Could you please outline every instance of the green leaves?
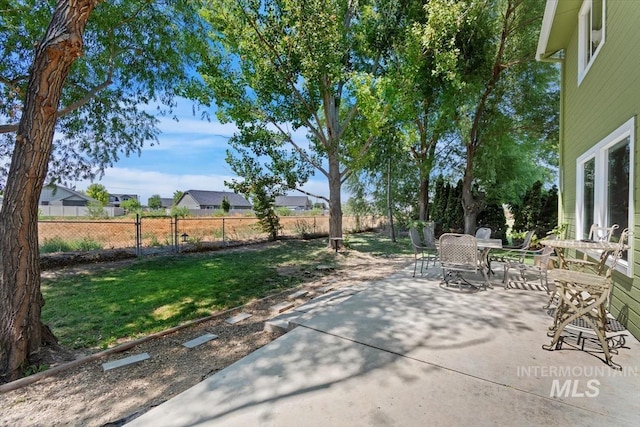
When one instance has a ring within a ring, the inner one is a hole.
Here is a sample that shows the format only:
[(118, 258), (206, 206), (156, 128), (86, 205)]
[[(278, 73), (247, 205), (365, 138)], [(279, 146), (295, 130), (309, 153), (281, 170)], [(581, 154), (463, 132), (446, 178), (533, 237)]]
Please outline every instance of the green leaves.
[[(200, 79), (192, 71), (206, 50), (204, 25), (197, 13), (200, 2), (183, 0), (169, 2), (140, 0), (99, 2), (85, 29), (83, 55), (74, 63), (61, 98), (54, 153), (49, 168), (50, 178), (65, 179), (93, 177), (120, 157), (138, 153), (145, 143), (154, 143), (158, 134), (156, 114), (170, 113), (176, 96), (186, 96), (202, 101), (209, 99)], [(48, 24), (52, 11), (52, 3), (32, 0), (10, 0), (0, 16), (0, 54), (3, 58), (0, 68), (0, 98), (9, 102), (0, 102), (0, 117), (8, 124), (17, 122), (21, 114), (29, 68), (33, 59), (34, 46), (38, 43)], [(0, 136), (0, 152), (11, 154), (13, 141), (11, 133), (5, 133)], [(149, 105), (158, 106), (155, 114), (146, 110), (152, 110)]]

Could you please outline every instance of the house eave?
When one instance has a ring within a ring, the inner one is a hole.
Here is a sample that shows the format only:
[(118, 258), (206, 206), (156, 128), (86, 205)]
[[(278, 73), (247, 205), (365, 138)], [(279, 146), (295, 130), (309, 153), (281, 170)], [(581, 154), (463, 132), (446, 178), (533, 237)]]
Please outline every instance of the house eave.
[(584, 0), (547, 0), (544, 13), (536, 54), (536, 60), (557, 62), (562, 59), (557, 54), (566, 48), (578, 22), (578, 14)]

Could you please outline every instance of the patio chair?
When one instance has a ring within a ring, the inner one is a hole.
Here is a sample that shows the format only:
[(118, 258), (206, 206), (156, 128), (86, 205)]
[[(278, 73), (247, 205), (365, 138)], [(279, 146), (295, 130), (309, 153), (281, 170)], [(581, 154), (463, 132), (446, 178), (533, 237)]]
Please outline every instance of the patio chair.
[(533, 275), (540, 281), (540, 285), (547, 291), (547, 294), (551, 294), (553, 290), (548, 281), (548, 270), (551, 255), (554, 251), (554, 247), (546, 246), (540, 250), (535, 251), (523, 250), (511, 250), (512, 257), (506, 257), (503, 259), (504, 265), (504, 273), (503, 282), (505, 290), (509, 288), (509, 270), (517, 270), (523, 283), (527, 284), (527, 275)]
[(423, 233), (425, 250), (427, 254), (427, 269), (429, 266), (429, 260), (432, 260), (434, 266), (435, 266), (435, 262), (438, 258), (438, 251), (437, 242), (435, 238), (435, 222), (427, 222), (423, 229)]
[(478, 286), (469, 282), (463, 278), (462, 273), (475, 273), (479, 272), (483, 275), (484, 281), (482, 287), (486, 290), (489, 284), (487, 273), (481, 262), (478, 249), (477, 240), (474, 236), (464, 234), (446, 233), (439, 238), (439, 256), (443, 274), (443, 279), (446, 285), (450, 285), (449, 280), (455, 271), (460, 280), (457, 285), (460, 287), (464, 284), (477, 288)]
[[(629, 232), (627, 228), (622, 232), (616, 249), (610, 254), (608, 268), (604, 276), (593, 273), (561, 269), (555, 269), (550, 275), (556, 284), (559, 300), (554, 315), (554, 323), (549, 329), (548, 335), (553, 338), (551, 344), (542, 346), (545, 350), (561, 349), (563, 343), (567, 342), (562, 335), (563, 330), (568, 326), (583, 328), (590, 328), (595, 334), (603, 350), (607, 364), (617, 369), (622, 368), (611, 361), (612, 353), (617, 354), (616, 343), (624, 342), (624, 337), (620, 340), (620, 335), (608, 334), (611, 330), (608, 312), (609, 300), (612, 284), (612, 273), (627, 247)], [(585, 341), (589, 338), (580, 333), (575, 347), (584, 348)]]
[(505, 246), (504, 248), (514, 250), (527, 250), (530, 248), (533, 237), (535, 233), (535, 230), (529, 230), (525, 235), (522, 243), (518, 245), (509, 246)]
[(416, 228), (413, 227), (409, 229), (409, 233), (412, 245), (414, 252), (414, 268), (413, 277), (415, 277), (417, 266), (418, 261), (422, 262), (421, 263), (421, 274), (423, 273), (425, 257), (425, 252), (428, 248), (424, 245), (420, 238), (420, 234)]
[(489, 228), (485, 227), (481, 227), (476, 230), (476, 231), (475, 235), (476, 239), (490, 239), (492, 230)]
[[(619, 225), (615, 224), (610, 227), (602, 227), (597, 224), (593, 224), (590, 229), (587, 241), (610, 242), (615, 232), (619, 227)], [(574, 266), (576, 270), (583, 271), (586, 267), (593, 268), (599, 263), (589, 260), (586, 250), (581, 258), (576, 257), (574, 258), (565, 257), (564, 261), (568, 267)]]

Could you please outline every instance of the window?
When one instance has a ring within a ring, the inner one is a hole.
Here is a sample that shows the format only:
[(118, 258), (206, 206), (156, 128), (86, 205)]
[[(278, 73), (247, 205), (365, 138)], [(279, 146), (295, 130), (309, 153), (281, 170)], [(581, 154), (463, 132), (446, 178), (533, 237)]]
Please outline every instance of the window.
[(580, 83), (586, 74), (598, 53), (600, 52), (605, 40), (605, 0), (584, 0), (579, 15), (579, 27), (578, 66), (578, 78)]
[(583, 236), (588, 236), (591, 226), (594, 222), (594, 213), (595, 183), (594, 179), (595, 169), (595, 158), (592, 158), (583, 164), (583, 177), (584, 181), (583, 188), (583, 223), (582, 230)]
[[(633, 173), (633, 152), (631, 148), (635, 140), (635, 119), (632, 118), (577, 159), (576, 238), (582, 239), (587, 237), (591, 224), (598, 224), (602, 226), (619, 225), (620, 231), (625, 228), (632, 228), (633, 210), (633, 192), (630, 184)], [(630, 264), (626, 257), (620, 264), (621, 268), (627, 275), (631, 275)]]

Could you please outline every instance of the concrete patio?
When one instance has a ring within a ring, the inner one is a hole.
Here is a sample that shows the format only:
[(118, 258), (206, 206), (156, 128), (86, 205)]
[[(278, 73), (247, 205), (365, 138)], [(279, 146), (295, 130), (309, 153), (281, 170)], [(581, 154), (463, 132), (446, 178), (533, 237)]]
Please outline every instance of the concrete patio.
[(546, 351), (541, 348), (552, 340), (545, 334), (553, 319), (542, 308), (548, 298), (545, 291), (534, 285), (503, 290), (501, 267), (497, 264), (493, 290), (463, 293), (441, 287), (441, 269), (430, 267), (423, 276), (411, 277), (412, 264), (400, 272), (383, 280), (372, 282), (340, 303), (319, 305), (296, 320), (299, 327), (131, 422), (130, 426), (176, 426), (199, 425), (234, 426), (409, 426), (426, 425), (447, 426), (470, 425), (640, 425), (640, 343), (629, 333), (625, 345), (612, 360), (624, 367), (622, 371), (613, 370), (603, 362), (601, 352), (590, 353), (564, 346), (562, 350)]

